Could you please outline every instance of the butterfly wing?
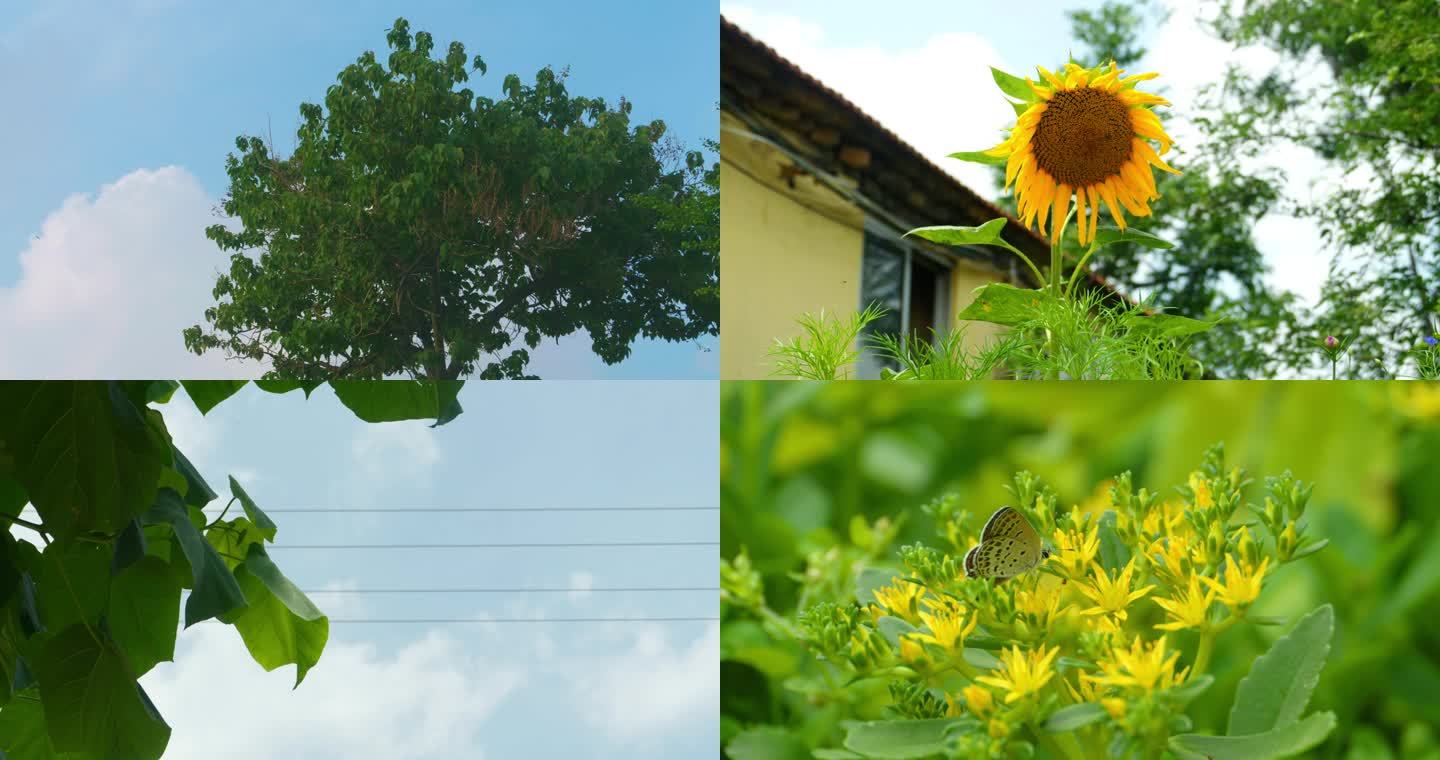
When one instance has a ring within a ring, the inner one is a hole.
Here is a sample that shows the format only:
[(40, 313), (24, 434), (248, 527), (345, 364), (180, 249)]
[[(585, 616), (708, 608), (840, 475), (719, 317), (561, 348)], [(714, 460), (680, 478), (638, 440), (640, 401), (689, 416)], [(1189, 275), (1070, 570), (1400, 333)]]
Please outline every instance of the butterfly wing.
[[(967, 574), (998, 578), (1008, 578), (1030, 570), (1038, 564), (1043, 548), (1039, 534), (1020, 511), (1006, 505), (994, 512), (981, 531), (981, 543), (970, 551), (965, 558)], [(973, 564), (975, 572), (970, 572)]]

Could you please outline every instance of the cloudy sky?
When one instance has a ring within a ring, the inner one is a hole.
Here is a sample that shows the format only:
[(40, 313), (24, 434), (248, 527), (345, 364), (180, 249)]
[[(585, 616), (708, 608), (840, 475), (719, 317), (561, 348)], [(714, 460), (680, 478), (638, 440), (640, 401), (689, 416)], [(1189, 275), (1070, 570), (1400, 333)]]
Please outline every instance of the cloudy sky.
[[(160, 408), (175, 441), (217, 491), (232, 473), (280, 526), (272, 554), (284, 572), (305, 590), (546, 586), (575, 591), (539, 594), (310, 594), (331, 619), (714, 617), (718, 592), (610, 593), (587, 588), (716, 587), (715, 547), (392, 550), (287, 550), (285, 545), (662, 541), (717, 541), (718, 512), (476, 513), (287, 513), (280, 510), (318, 508), (716, 506), (718, 426), (713, 382), (611, 382), (469, 383), (460, 394), (465, 414), (437, 430), (423, 422), (361, 423), (322, 386), (307, 402), (299, 392), (276, 396), (249, 386), (202, 418), (182, 391)], [(176, 663), (163, 663), (141, 681), (174, 731), (166, 757), (295, 760), (326, 756), (362, 760), (481, 758), (621, 758), (642, 760), (710, 756), (719, 741), (718, 623), (702, 621), (617, 623), (395, 624), (335, 623), (321, 661), (295, 690), (293, 666), (265, 674), (229, 626), (205, 622), (179, 634)]]
[[(1035, 64), (1050, 66), (1084, 47), (1072, 37), (1065, 11), (1100, 6), (1098, 0), (966, 0), (913, 0), (887, 4), (882, 15), (866, 0), (721, 0), (722, 14), (834, 89), (842, 93), (956, 177), (984, 195), (995, 195), (989, 168), (944, 157), (953, 151), (986, 149), (998, 143), (1015, 116), (990, 78), (990, 66), (1035, 79)], [(1161, 90), (1179, 107), (1194, 101), (1199, 88), (1222, 77), (1226, 63), (1233, 62), (1252, 72), (1267, 72), (1279, 59), (1273, 52), (1255, 47), (1237, 50), (1210, 35), (1199, 18), (1214, 11), (1214, 4), (1196, 0), (1155, 0), (1169, 15), (1163, 23), (1151, 23), (1144, 43), (1149, 52), (1138, 68), (1162, 74), (1146, 87)], [(1271, 281), (1312, 301), (1317, 296), (1330, 258), (1322, 249), (1318, 229), (1292, 217), (1274, 214), (1256, 221), (1254, 235), (1272, 270)], [(1363, 176), (1342, 177), (1306, 151), (1288, 148), (1268, 157), (1263, 165), (1284, 167), (1288, 174), (1285, 192), (1291, 197), (1309, 200), (1315, 183), (1362, 182)], [(1195, 129), (1157, 108), (1182, 154), (1175, 164), (1182, 169), (1184, 143), (1197, 139)], [(1308, 82), (1327, 75), (1312, 65)]]
[[(455, 39), (486, 60), (490, 74), (469, 83), (476, 93), (498, 98), (504, 75), (514, 72), (529, 82), (542, 66), (571, 67), (570, 92), (633, 102), (635, 120), (661, 119), (690, 148), (717, 133), (718, 44), (713, 5), (663, 2), (592, 4), (551, 1), (472, 4), (424, 0), (262, 0), (233, 4), (177, 0), (6, 0), (0, 14), (0, 99), (7, 111), (0, 123), (0, 336), (0, 377), (235, 377), (256, 375), (257, 368), (186, 353), (179, 331), (202, 320), (216, 274), (229, 260), (203, 233), (228, 185), (223, 163), (239, 134), (272, 134), (282, 151), (292, 146), (300, 102), (320, 102), (341, 69), (367, 50), (385, 50), (385, 32), (399, 15), (435, 35), (439, 51)], [(644, 342), (624, 363), (609, 368), (592, 355), (587, 335), (541, 346), (530, 367), (544, 378), (717, 376), (718, 354), (687, 343)]]

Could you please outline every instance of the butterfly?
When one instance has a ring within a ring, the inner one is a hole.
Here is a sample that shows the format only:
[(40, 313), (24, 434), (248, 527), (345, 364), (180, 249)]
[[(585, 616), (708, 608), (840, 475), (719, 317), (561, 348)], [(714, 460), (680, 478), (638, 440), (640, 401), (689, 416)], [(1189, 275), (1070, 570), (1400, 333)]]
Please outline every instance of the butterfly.
[(1043, 544), (1039, 534), (1022, 513), (1012, 507), (1004, 506), (994, 512), (986, 523), (981, 533), (980, 542), (965, 555), (964, 566), (967, 577), (993, 578), (998, 583), (1032, 569), (1050, 556), (1050, 551)]

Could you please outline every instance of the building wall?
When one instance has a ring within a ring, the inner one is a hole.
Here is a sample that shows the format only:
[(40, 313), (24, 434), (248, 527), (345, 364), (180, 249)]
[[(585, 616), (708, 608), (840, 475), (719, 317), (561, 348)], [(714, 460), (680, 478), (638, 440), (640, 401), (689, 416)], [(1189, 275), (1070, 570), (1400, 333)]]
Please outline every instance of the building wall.
[(863, 214), (808, 178), (798, 177), (793, 191), (779, 175), (780, 160), (764, 147), (728, 132), (722, 132), (721, 201), (721, 377), (725, 379), (770, 379), (774, 364), (767, 356), (777, 338), (788, 339), (802, 332), (795, 319), (803, 314), (819, 311), (846, 317), (857, 310), (863, 239)]

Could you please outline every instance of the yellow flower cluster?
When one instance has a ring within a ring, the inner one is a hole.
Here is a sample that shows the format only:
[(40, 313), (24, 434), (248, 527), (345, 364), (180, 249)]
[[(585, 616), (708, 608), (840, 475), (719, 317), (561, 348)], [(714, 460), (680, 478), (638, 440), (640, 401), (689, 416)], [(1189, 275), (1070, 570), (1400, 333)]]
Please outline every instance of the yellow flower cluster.
[[(1249, 482), (1239, 470), (1226, 470), (1218, 446), (1175, 498), (1164, 500), (1144, 489), (1133, 490), (1128, 473), (1105, 485), (1105, 492), (1067, 510), (1057, 508), (1055, 494), (1024, 473), (1016, 479), (1015, 498), (1048, 551), (1035, 569), (1001, 581), (968, 575), (953, 553), (913, 546), (902, 551), (905, 569), (885, 587), (873, 589), (868, 618), (889, 635), (903, 668), (893, 672), (946, 695), (933, 714), (976, 719), (977, 736), (997, 747), (1067, 706), (1088, 703), (1101, 707), (1106, 719), (1075, 731), (1083, 751), (1104, 751), (1106, 738), (1120, 730), (1143, 742), (1160, 740), (1144, 732), (1165, 731), (1185, 701), (1164, 698), (1204, 673), (1216, 638), (1246, 617), (1276, 565), (1320, 548), (1306, 542), (1298, 522), (1310, 489), (1288, 477), (1274, 480), (1263, 508), (1243, 502), (1242, 490)], [(952, 547), (976, 546), (981, 518), (944, 519), (938, 530)]]

